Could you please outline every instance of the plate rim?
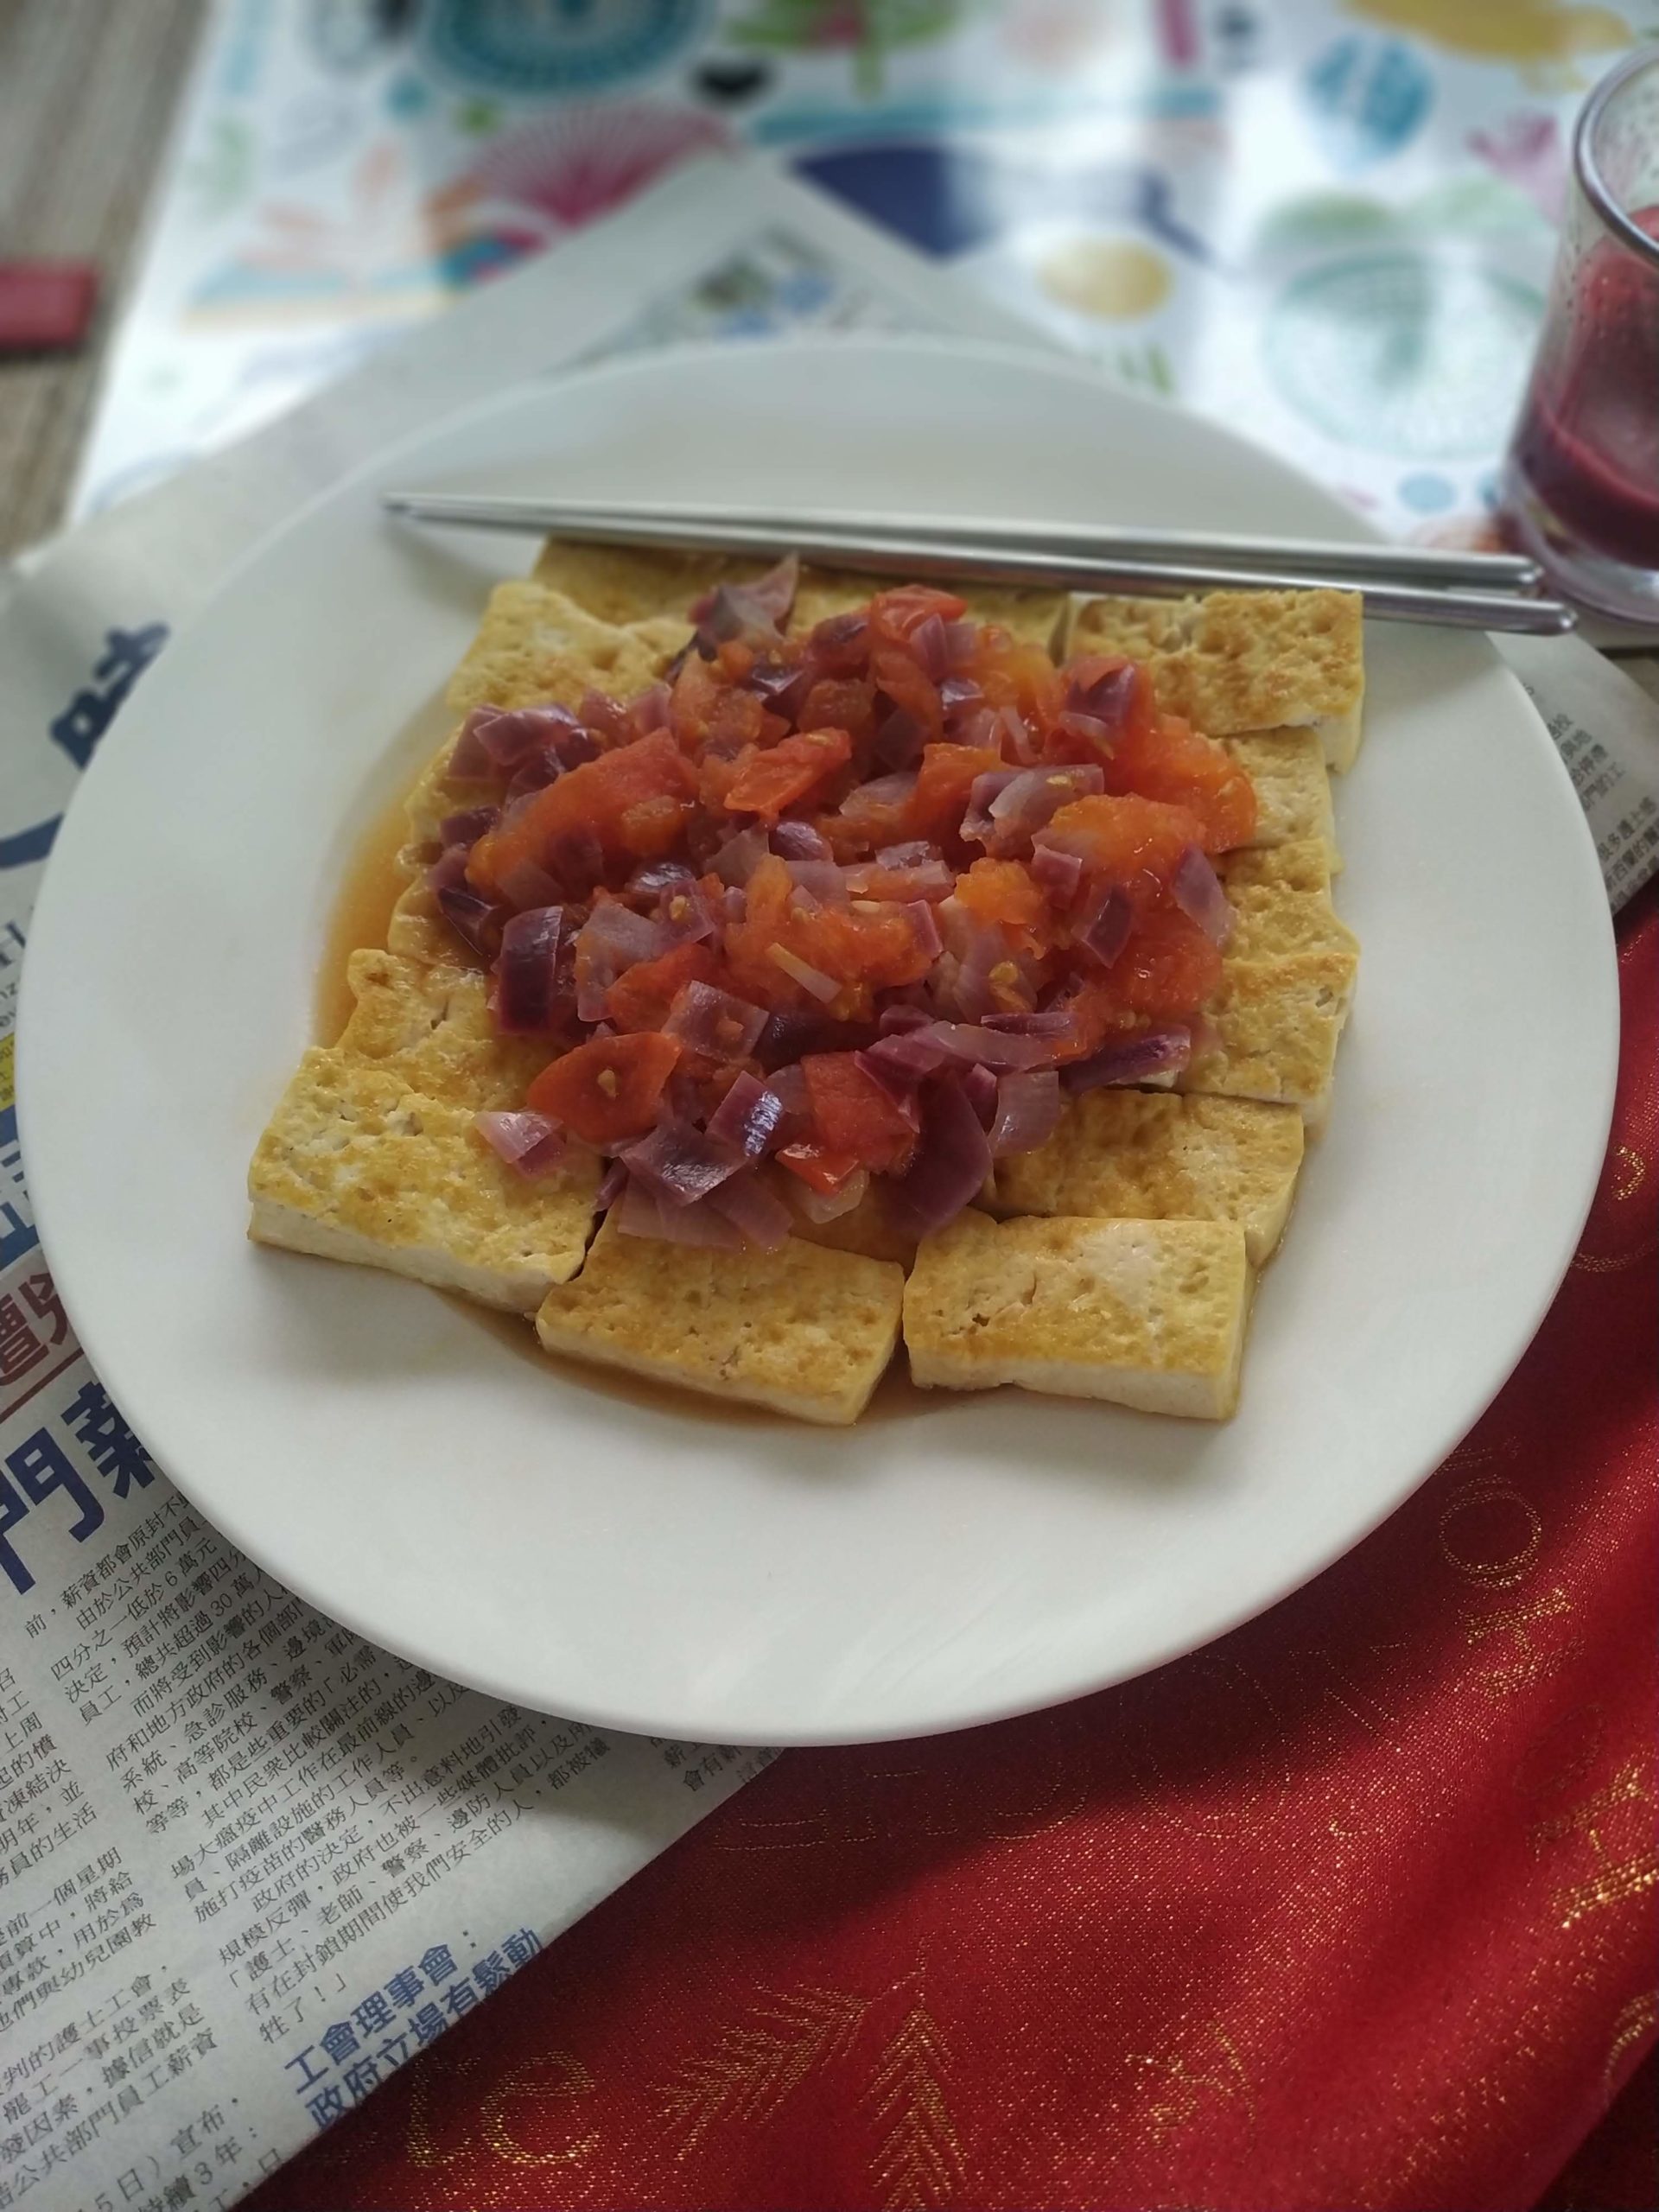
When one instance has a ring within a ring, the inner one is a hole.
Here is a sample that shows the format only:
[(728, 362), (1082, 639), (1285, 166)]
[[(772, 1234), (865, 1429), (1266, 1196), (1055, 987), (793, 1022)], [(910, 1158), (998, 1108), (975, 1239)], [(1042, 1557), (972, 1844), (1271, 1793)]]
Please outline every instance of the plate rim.
[[(1272, 1587), (1211, 1617), (1197, 1631), (1185, 1628), (1086, 1680), (928, 1720), (905, 1718), (888, 1726), (746, 1729), (721, 1723), (720, 1741), (816, 1745), (897, 1740), (984, 1725), (1086, 1697), (1148, 1673), (1212, 1643), (1281, 1603), (1359, 1546), (1414, 1494), (1486, 1411), (1529, 1351), (1567, 1275), (1598, 1188), (1614, 1109), (1620, 1038), (1616, 942), (1593, 841), (1567, 769), (1523, 684), (1486, 639), (1484, 652), (1527, 715), (1554, 772), (1559, 801), (1576, 824), (1579, 865), (1592, 879), (1606, 955), (1599, 963), (1604, 1000), (1599, 1068), (1574, 1070), (1575, 1084), (1594, 1083), (1600, 1096), (1599, 1142), (1531, 1308), (1524, 1334), (1483, 1398), (1367, 1518), (1347, 1522), (1341, 1535)], [(413, 454), (537, 397), (553, 403), (569, 387), (671, 376), (682, 362), (754, 355), (754, 341), (696, 340), (594, 362), (570, 372), (528, 378), (439, 417), (373, 454), (254, 539), (175, 634), (175, 645), (209, 626), (221, 599), (236, 589), (279, 541)], [(1135, 411), (1179, 417), (1190, 412), (1162, 397), (1118, 390), (1092, 363), (1001, 340), (956, 340), (933, 334), (858, 333), (834, 336), (797, 333), (767, 343), (767, 353), (874, 353), (980, 359), (1041, 376), (1057, 376)], [(449, 1660), (397, 1635), (332, 1591), (320, 1593), (243, 1530), (234, 1504), (208, 1503), (154, 1446), (156, 1462), (202, 1518), (307, 1603), (410, 1662), (450, 1675)], [(1208, 416), (1194, 416), (1206, 429), (1292, 480), (1328, 509), (1334, 535), (1387, 542), (1325, 486), (1274, 452)], [(35, 952), (45, 916), (47, 941), (74, 924), (57, 921), (60, 852), (74, 849), (73, 804), (99, 771), (105, 747), (76, 786), (31, 916), (29, 954)], [(566, 1717), (630, 1733), (688, 1732), (682, 1727), (581, 1700), (556, 1709)], [(24, 1161), (50, 1155), (39, 1143), (30, 1056), (19, 1042), (16, 1102)], [(25, 954), (16, 1029), (20, 1041), (41, 1028), (42, 962)], [(493, 1695), (525, 1704), (523, 1688), (484, 1666), (452, 1677)], [(31, 1172), (31, 1195), (42, 1248), (51, 1265), (49, 1215), (54, 1205)], [(102, 1380), (112, 1369), (83, 1334), (73, 1287), (64, 1296), (92, 1373)], [(124, 1407), (130, 1394), (111, 1384), (111, 1395)], [(702, 1721), (689, 1724), (693, 1737), (714, 1732)]]

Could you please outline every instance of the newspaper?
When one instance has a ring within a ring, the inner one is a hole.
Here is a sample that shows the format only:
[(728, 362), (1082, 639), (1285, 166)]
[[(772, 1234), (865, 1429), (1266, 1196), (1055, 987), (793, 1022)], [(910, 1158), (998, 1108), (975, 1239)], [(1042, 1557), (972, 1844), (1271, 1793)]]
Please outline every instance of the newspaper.
[(12, 1021), (33, 893), (73, 783), (134, 683), (233, 558), (365, 453), (516, 376), (721, 327), (734, 297), (757, 337), (807, 326), (951, 329), (1006, 337), (1013, 326), (772, 172), (715, 162), (506, 281), (257, 438), (125, 504), (19, 564), (0, 613), (0, 2208), (146, 2212), (226, 2206), (500, 1984), (554, 1936), (768, 1762), (770, 1751), (639, 1739), (521, 1710), (435, 1678), (321, 1617), (219, 1539), (154, 1465), (80, 1353), (32, 1224), (16, 1133)]
[[(643, 1740), (524, 1712), (432, 1677), (315, 1614), (214, 1535), (155, 1467), (80, 1354), (31, 1223), (13, 1109), (12, 1017), (33, 893), (74, 782), (133, 685), (235, 556), (368, 453), (512, 379), (679, 336), (742, 330), (762, 339), (802, 327), (919, 328), (1019, 340), (1022, 326), (761, 162), (717, 161), (680, 173), (622, 214), (497, 284), (251, 439), (119, 505), (17, 564), (0, 595), (0, 2211), (29, 2200), (42, 2212), (155, 2212), (228, 2205), (767, 1762), (770, 1752)], [(1622, 691), (1538, 656), (1541, 702), (1636, 772), (1659, 758), (1659, 709), (1634, 714)]]

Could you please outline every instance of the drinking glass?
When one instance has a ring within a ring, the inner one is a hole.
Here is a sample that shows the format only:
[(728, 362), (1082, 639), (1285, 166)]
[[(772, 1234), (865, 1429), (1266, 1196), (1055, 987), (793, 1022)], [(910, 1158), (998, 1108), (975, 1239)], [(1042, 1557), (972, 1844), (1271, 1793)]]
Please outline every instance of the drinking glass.
[(1569, 203), (1546, 320), (1529, 391), (1506, 464), (1503, 503), (1519, 537), (1567, 592), (1605, 612), (1642, 622), (1659, 621), (1659, 46), (1649, 45), (1630, 55), (1592, 92), (1576, 127)]

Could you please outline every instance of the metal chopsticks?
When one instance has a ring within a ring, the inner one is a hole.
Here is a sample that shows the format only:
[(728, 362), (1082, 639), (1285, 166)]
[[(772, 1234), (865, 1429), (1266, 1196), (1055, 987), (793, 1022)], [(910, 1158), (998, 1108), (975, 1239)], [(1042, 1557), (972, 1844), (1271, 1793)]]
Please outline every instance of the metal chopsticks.
[(789, 513), (412, 492), (383, 494), (385, 510), (410, 520), (683, 550), (711, 550), (768, 559), (792, 550), (806, 559), (898, 576), (936, 576), (1078, 591), (1160, 597), (1218, 588), (1302, 588), (1332, 585), (1363, 592), (1367, 614), (1379, 619), (1539, 635), (1558, 634), (1575, 627), (1576, 614), (1566, 603), (1535, 593), (1542, 572), (1522, 556), (1408, 547), (1105, 529), (1074, 524), (975, 519), (905, 518), (810, 510)]

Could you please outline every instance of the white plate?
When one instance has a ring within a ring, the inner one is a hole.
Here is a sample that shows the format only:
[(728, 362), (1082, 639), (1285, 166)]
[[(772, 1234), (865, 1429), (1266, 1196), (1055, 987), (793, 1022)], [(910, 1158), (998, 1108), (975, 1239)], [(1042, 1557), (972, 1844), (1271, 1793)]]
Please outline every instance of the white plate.
[(232, 1540), (317, 1606), (429, 1668), (529, 1705), (666, 1737), (781, 1742), (858, 1740), (943, 1729), (1030, 1708), (1140, 1673), (1255, 1614), (1343, 1553), (1402, 1501), (1474, 1421), (1527, 1344), (1560, 1281), (1588, 1206), (1608, 1128), (1618, 1029), (1611, 928), (1591, 843), (1567, 778), (1526, 697), (1483, 639), (1381, 627), (1371, 633), (1368, 747), (1339, 796), (1343, 911), (1365, 942), (1357, 1007), (1340, 1057), (1331, 1133), (1312, 1155), (1286, 1249), (1262, 1282), (1237, 1419), (1213, 1428), (1023, 1395), (889, 1398), (846, 1433), (626, 1393), (551, 1363), (422, 1287), (245, 1243), (247, 1157), (307, 1036), (326, 919), (359, 830), (437, 740), (432, 705), (496, 575), (528, 563), (521, 540), (421, 537), (379, 520), (378, 489), (414, 483), (985, 512), (1354, 536), (1352, 518), (1275, 461), (1200, 421), (1113, 392), (1083, 367), (1002, 352), (905, 341), (680, 353), (512, 393), (375, 463), (257, 551), (146, 678), (105, 745), (64, 829), (39, 907), (25, 981), (22, 1064), (25, 1154), (48, 1255), (82, 1339), (114, 1397), (183, 1490)]

